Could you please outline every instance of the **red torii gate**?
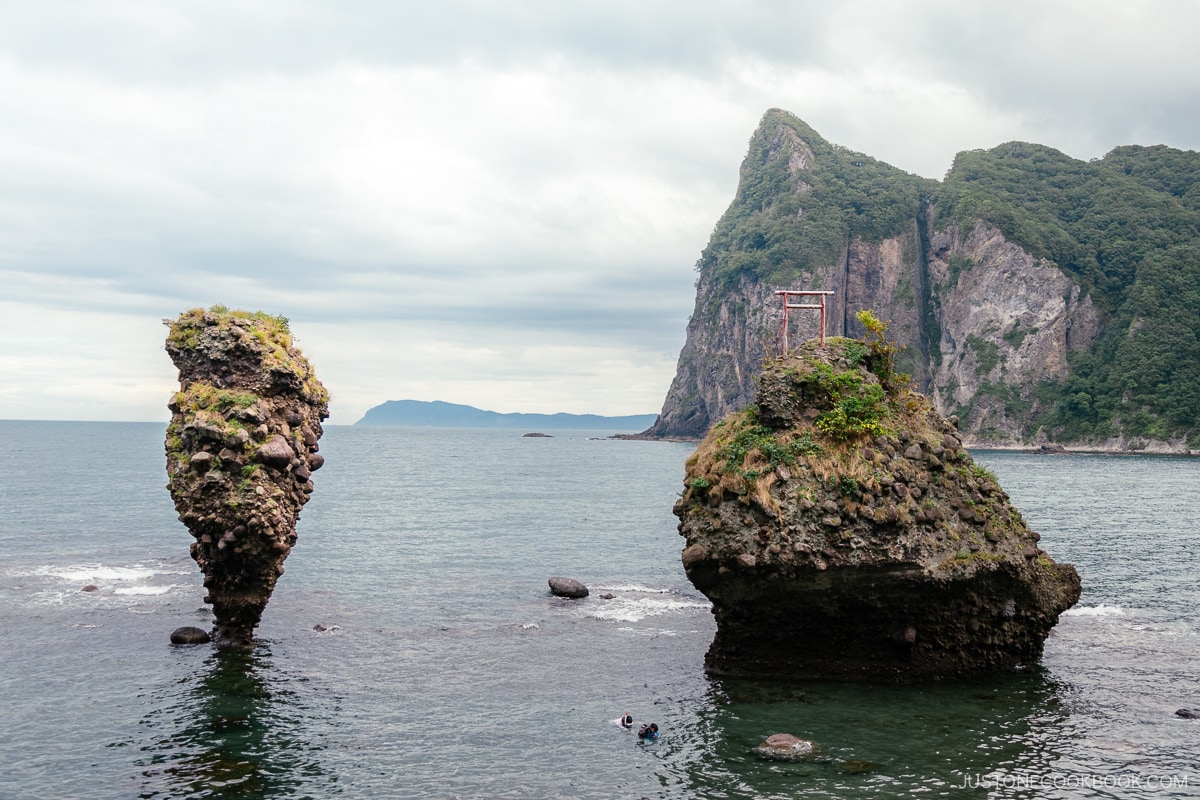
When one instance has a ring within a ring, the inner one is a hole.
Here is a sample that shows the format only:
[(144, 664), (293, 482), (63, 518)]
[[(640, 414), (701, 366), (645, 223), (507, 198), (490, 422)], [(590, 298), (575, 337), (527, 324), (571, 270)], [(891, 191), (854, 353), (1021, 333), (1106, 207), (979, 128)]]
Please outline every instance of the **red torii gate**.
[[(820, 344), (824, 346), (825, 338), (826, 306), (826, 297), (834, 294), (834, 291), (813, 291), (779, 290), (774, 293), (782, 297), (783, 305), (783, 318), (782, 331), (783, 353), (786, 357), (789, 350), (788, 321), (788, 311), (794, 309), (819, 309), (820, 315)], [(819, 298), (819, 302), (813, 303), (800, 303), (796, 304), (789, 302), (792, 296), (814, 296)]]

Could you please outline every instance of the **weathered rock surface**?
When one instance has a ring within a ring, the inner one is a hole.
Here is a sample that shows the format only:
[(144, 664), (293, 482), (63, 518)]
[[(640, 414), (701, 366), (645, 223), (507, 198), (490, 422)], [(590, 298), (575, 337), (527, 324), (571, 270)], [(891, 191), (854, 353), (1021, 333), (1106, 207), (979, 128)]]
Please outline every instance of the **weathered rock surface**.
[(166, 350), (178, 368), (181, 388), (168, 404), (172, 413), (165, 444), (170, 491), (180, 518), (195, 539), (189, 552), (205, 574), (206, 603), (212, 603), (214, 618), (213, 640), (220, 646), (248, 647), (296, 537), (295, 524), (314, 487), (310, 476), (325, 460), (317, 453), (322, 421), (328, 417), (328, 394), (293, 341), (285, 318), (216, 308), (191, 310), (168, 324)]
[(548, 582), (551, 591), (553, 595), (574, 599), (580, 599), (588, 596), (589, 592), (588, 588), (578, 580), (561, 577), (549, 577)]
[(711, 600), (718, 630), (705, 662), (711, 674), (806, 679), (814, 678), (916, 681), (1007, 670), (1036, 662), (1058, 615), (1078, 600), (1081, 582), (1073, 567), (1052, 561), (990, 472), (975, 465), (954, 425), (936, 413), (927, 399), (906, 387), (891, 371), (892, 352), (880, 336), (875, 342), (831, 338), (823, 348), (810, 341), (788, 357), (769, 362), (760, 376), (757, 405), (717, 423), (688, 462), (684, 493), (675, 508), (686, 544), (681, 557), (689, 580)]

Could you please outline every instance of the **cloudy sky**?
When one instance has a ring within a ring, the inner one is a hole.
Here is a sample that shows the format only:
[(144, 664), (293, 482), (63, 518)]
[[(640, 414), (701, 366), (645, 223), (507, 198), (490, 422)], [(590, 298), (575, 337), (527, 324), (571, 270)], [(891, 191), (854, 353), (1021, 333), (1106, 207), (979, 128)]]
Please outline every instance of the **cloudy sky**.
[(672, 376), (693, 299), (694, 263), (732, 195), (749, 138), (766, 108), (784, 107), (838, 143), (927, 177), (941, 178), (957, 152), (1017, 139), (1040, 142), (1086, 160), (1129, 142), (1200, 149), (1200, 3), (1163, 0), (824, 2), (733, 0), (437, 0), (271, 0), (0, 2), (0, 419), (164, 420), (177, 375), (162, 348), (164, 318), (216, 303), (283, 314), (333, 397), (331, 423), (352, 424), (372, 405), (391, 399), (447, 400), (502, 411), (628, 414), (658, 412)]

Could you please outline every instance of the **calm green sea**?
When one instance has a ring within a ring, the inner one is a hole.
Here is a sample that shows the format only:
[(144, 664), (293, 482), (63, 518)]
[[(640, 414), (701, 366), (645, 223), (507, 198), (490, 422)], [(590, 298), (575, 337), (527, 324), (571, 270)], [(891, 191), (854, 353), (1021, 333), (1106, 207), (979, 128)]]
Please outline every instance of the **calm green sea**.
[[(978, 451), (976, 459), (994, 471), (1055, 559), (1076, 563), (1085, 585), (1081, 603), (1061, 619), (1038, 669), (979, 682), (908, 687), (822, 684), (781, 685), (710, 680), (701, 665), (715, 628), (706, 602), (683, 576), (672, 509), (690, 445), (602, 440), (581, 432), (529, 439), (508, 431), (330, 427), (321, 445), (327, 460), (299, 526), (300, 535), (259, 630), (262, 644), (246, 655), (168, 645), (169, 632), (180, 625), (209, 625), (200, 578), (166, 490), (161, 424), (0, 422), (0, 798), (1032, 798), (1200, 796), (1200, 721), (1177, 719), (1175, 708), (1200, 706), (1200, 590), (1197, 585), (1200, 460), (1140, 457), (1040, 456)], [(788, 764), (758, 760), (752, 748), (776, 731), (818, 741), (814, 760)], [(579, 603), (551, 598), (545, 583), (554, 574), (587, 582), (593, 595)], [(661, 740), (646, 746), (608, 721), (625, 712), (662, 728)]]

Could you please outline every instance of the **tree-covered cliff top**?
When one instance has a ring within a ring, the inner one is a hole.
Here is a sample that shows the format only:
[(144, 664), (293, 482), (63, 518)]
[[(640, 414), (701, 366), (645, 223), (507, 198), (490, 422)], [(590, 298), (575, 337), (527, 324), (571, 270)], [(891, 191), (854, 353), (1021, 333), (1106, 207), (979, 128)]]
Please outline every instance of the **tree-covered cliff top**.
[(783, 110), (773, 109), (766, 113), (750, 142), (748, 154), (742, 164), (737, 195), (718, 223), (696, 267), (703, 272), (711, 272), (719, 281), (733, 285), (742, 275), (784, 285), (811, 268), (836, 261), (850, 239), (857, 237), (876, 240), (896, 235), (915, 221), (921, 196), (936, 189), (937, 183), (908, 173), (860, 153), (829, 143), (805, 123)]
[(1044, 146), (1013, 142), (985, 151), (960, 153), (937, 195), (939, 218), (965, 224), (978, 218), (994, 223), (1011, 240), (1036, 255), (1049, 259), (1075, 278), (1106, 315), (1106, 332), (1096, 349), (1076, 356), (1069, 379), (1056, 390), (1061, 400), (1044, 421), (1063, 431), (1064, 438), (1104, 435), (1119, 416), (1123, 433), (1163, 439), (1192, 430), (1200, 416), (1200, 154), (1163, 147), (1120, 147), (1098, 161), (1082, 162)]

